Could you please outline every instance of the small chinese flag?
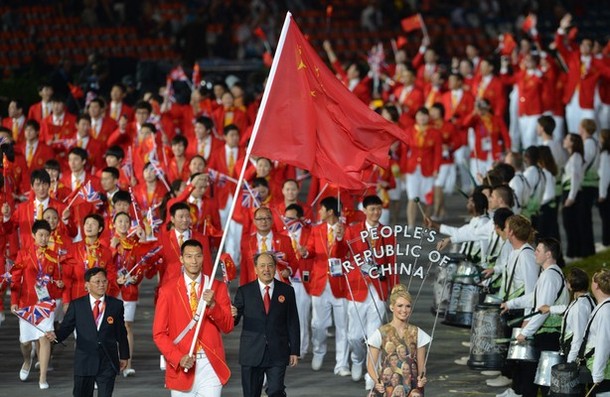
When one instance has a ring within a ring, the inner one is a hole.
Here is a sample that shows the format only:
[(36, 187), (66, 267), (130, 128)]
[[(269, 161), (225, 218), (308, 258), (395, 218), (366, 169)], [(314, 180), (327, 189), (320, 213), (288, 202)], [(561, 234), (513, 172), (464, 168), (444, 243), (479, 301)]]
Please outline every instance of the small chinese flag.
[(406, 32), (410, 32), (416, 30), (422, 29), (422, 25), (421, 21), (422, 21), (420, 14), (415, 14), (415, 15), (402, 19), (401, 23), (402, 29)]
[(535, 14), (529, 14), (525, 19), (522, 26), (522, 30), (527, 33), (536, 28), (537, 21), (536, 18)]
[(502, 55), (510, 56), (514, 50), (516, 48), (517, 44), (512, 35), (507, 33), (503, 33), (505, 34), (500, 35), (499, 44), (499, 48)]
[(397, 48), (401, 48), (407, 45), (408, 41), (406, 37), (404, 36), (398, 36), (396, 42), (396, 44)]

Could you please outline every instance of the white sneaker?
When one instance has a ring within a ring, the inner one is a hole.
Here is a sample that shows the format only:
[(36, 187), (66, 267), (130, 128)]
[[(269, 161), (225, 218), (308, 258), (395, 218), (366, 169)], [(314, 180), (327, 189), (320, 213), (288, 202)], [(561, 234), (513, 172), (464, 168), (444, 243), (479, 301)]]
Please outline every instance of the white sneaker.
[(341, 376), (341, 377), (345, 377), (351, 375), (351, 371), (347, 368), (346, 367), (342, 367), (336, 370), (335, 369), (335, 374)]
[(459, 358), (461, 359), (454, 360), (454, 363), (458, 365), (467, 365), (468, 360), (469, 358), (468, 356), (464, 356), (464, 357)]
[(134, 369), (130, 368), (123, 370), (123, 372), (122, 374), (124, 378), (131, 377), (129, 376), (134, 376), (136, 371)]
[(496, 377), (501, 375), (501, 372), (496, 370), (485, 370), (480, 372), (482, 373), (481, 374), (485, 376), (494, 376)]
[(509, 386), (512, 382), (512, 380), (502, 375), (498, 377), (493, 379), (489, 379), (485, 381), (488, 386), (496, 387), (500, 387)]
[(521, 395), (516, 394), (512, 388), (509, 388), (500, 394), (497, 394), (496, 397), (521, 397)]
[(360, 381), (362, 379), (363, 365), (361, 364), (353, 364), (351, 370), (351, 376), (353, 381), (356, 382)]
[(318, 371), (321, 369), (323, 362), (323, 360), (324, 356), (314, 354), (311, 365), (313, 371)]
[(470, 348), (471, 346), (471, 345), (470, 341), (465, 341), (461, 343), (462, 345), (462, 346)]

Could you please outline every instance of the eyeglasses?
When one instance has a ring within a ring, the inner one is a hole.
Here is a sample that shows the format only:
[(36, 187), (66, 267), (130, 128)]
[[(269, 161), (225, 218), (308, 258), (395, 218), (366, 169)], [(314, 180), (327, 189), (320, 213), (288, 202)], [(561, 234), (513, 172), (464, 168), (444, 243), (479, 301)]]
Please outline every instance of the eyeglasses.
[(254, 218), (255, 221), (266, 221), (268, 222), (272, 220), (272, 218), (270, 217), (262, 217), (258, 218)]

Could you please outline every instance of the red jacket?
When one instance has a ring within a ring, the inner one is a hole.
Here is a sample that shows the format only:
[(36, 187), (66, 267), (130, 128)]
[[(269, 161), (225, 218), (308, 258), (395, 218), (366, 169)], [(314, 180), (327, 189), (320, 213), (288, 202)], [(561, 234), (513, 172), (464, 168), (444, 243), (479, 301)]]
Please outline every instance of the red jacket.
[[(192, 319), (192, 313), (184, 277), (178, 277), (160, 289), (159, 297), (156, 305), (153, 326), (153, 339), (158, 348), (165, 358), (167, 365), (165, 381), (167, 389), (186, 391), (192, 388), (195, 377), (196, 368), (192, 368), (186, 373), (179, 364), (184, 355), (188, 354), (194, 334), (195, 326), (177, 345), (172, 342), (182, 331)], [(199, 334), (197, 338), (221, 383), (225, 385), (230, 377), (231, 373), (226, 361), (221, 332), (226, 334), (232, 331), (234, 326), (234, 321), (231, 313), (229, 296), (226, 285), (221, 282), (214, 280), (212, 286), (215, 302), (212, 308), (207, 307), (204, 316)], [(201, 287), (204, 283), (202, 278)]]
[(482, 86), (482, 81), (483, 77), (479, 74), (473, 81), (472, 93), (477, 98), (483, 98), (489, 101), (494, 114), (502, 117), (506, 111), (506, 102), (504, 86), (500, 78), (493, 76), (484, 89)]
[[(40, 123), (41, 123), (44, 118), (43, 116), (42, 107), (42, 101), (40, 101), (30, 106), (28, 113), (27, 119), (33, 119)], [(51, 114), (50, 110), (48, 115)]]
[[(147, 269), (152, 266), (161, 258), (160, 253), (158, 253), (145, 262), (139, 264), (141, 258), (157, 245), (154, 242), (140, 243), (131, 238), (123, 239), (115, 249), (112, 249), (113, 257), (113, 261), (118, 273), (123, 269), (131, 272), (130, 276), (134, 282), (129, 284), (119, 284), (119, 288), (122, 301), (137, 301), (139, 293), (139, 286)], [(136, 265), (139, 266), (132, 271)]]
[[(208, 167), (228, 176), (235, 179), (239, 179), (239, 175), (245, 156), (245, 152), (242, 148), (238, 148), (238, 153), (232, 173), (228, 170), (225, 146), (223, 145), (210, 155)], [(221, 187), (217, 184), (214, 185), (214, 194), (217, 198), (219, 208), (225, 208), (227, 204), (230, 195), (233, 195), (235, 190), (236, 185), (233, 182), (227, 181)]]
[(550, 66), (547, 71), (543, 71), (543, 87), (541, 91), (542, 112), (550, 112), (554, 115), (559, 116), (565, 116), (565, 106), (563, 102), (563, 94), (567, 80), (567, 74), (562, 71), (557, 65), (555, 61), (549, 60)]
[(36, 149), (33, 152), (31, 161), (28, 165), (27, 160), (26, 142), (24, 141), (16, 145), (15, 150), (22, 155), (25, 160), (26, 169), (22, 170), (21, 187), (22, 191), (28, 191), (30, 188), (30, 175), (33, 170), (44, 168), (44, 163), (48, 160), (54, 158), (54, 152), (52, 148), (39, 139)]
[(502, 75), (502, 81), (507, 85), (517, 84), (519, 96), (518, 101), (518, 115), (523, 116), (542, 115), (542, 93), (545, 86), (543, 78), (539, 71), (532, 72), (528, 73), (528, 71), (519, 69), (512, 76)]
[(53, 116), (52, 114), (43, 119), (41, 123), (40, 140), (44, 142), (49, 142), (55, 139), (68, 139), (72, 138), (76, 129), (76, 117), (69, 113), (65, 112), (63, 118), (63, 123), (59, 126), (55, 126), (53, 123)]
[(448, 121), (438, 120), (437, 122), (433, 122), (433, 127), (440, 131), (442, 140), (443, 148), (441, 164), (454, 164), (453, 154), (455, 150), (462, 146), (467, 144), (467, 137), (454, 125)]
[[(368, 106), (371, 101), (371, 78), (367, 76), (363, 76), (358, 83), (353, 89), (352, 92), (363, 102)], [(331, 66), (345, 86), (348, 87), (349, 83), (346, 72), (340, 62), (337, 59)]]
[(394, 89), (394, 96), (398, 107), (402, 109), (402, 112), (400, 116), (399, 123), (403, 128), (407, 128), (414, 124), (416, 111), (423, 106), (425, 98), (423, 92), (418, 88), (414, 86), (411, 88), (410, 92), (403, 94), (404, 87), (402, 85)]
[[(19, 239), (21, 243), (21, 249), (27, 248), (33, 244), (32, 226), (37, 217), (35, 215), (37, 210), (34, 204), (35, 198), (31, 198), (27, 201), (17, 205), (16, 209), (12, 214), (10, 220), (4, 224), (5, 231), (8, 233), (16, 228), (19, 228)], [(46, 208), (51, 207), (55, 208), (57, 210), (60, 217), (65, 208), (64, 204), (54, 199), (50, 198)]]
[[(158, 236), (160, 244), (162, 248), (161, 253), (163, 260), (163, 264), (158, 267), (147, 272), (146, 276), (150, 278), (158, 271), (160, 277), (159, 282), (160, 287), (166, 283), (178, 277), (182, 274), (182, 265), (180, 261), (181, 256), (179, 243), (174, 229), (168, 231), (164, 231)], [(196, 232), (191, 232), (191, 238), (200, 242), (203, 246), (203, 253), (204, 257), (203, 264), (203, 270), (204, 274), (211, 274), (212, 268), (212, 260), (210, 246), (208, 237)]]
[[(111, 117), (105, 116), (100, 119), (100, 125), (94, 128), (92, 127), (91, 136), (103, 144), (103, 150), (105, 151), (107, 147), (107, 142), (109, 138), (112, 133), (117, 127), (117, 123)], [(104, 153), (99, 154), (103, 155)]]
[(511, 140), (506, 126), (502, 118), (492, 114), (483, 117), (476, 115), (472, 115), (466, 118), (464, 124), (465, 128), (473, 128), (475, 133), (475, 150), (471, 152), (470, 157), (482, 160), (487, 160), (490, 150), (485, 150), (488, 144), (483, 142), (490, 142), (493, 161), (499, 160), (503, 152), (511, 149)]
[(435, 172), (437, 172), (440, 166), (442, 157), (442, 139), (439, 131), (429, 126), (423, 132), (418, 125), (415, 125), (407, 130), (407, 140), (401, 163), (401, 173), (414, 173), (418, 164), (421, 168), (421, 172), (424, 177), (432, 177)]
[[(382, 258), (373, 258), (380, 272), (382, 267), (390, 267), (393, 271), (396, 260), (395, 255), (387, 255), (386, 246), (395, 247), (395, 238), (392, 236), (385, 238), (380, 235), (378, 239), (372, 240), (366, 239), (362, 242), (361, 231), (368, 229), (363, 221), (348, 228), (346, 238), (350, 245), (351, 263), (353, 267), (347, 274), (353, 297), (348, 293), (346, 299), (362, 302), (365, 300), (369, 292), (369, 285), (372, 285), (377, 292), (379, 299), (383, 301), (387, 300), (393, 287), (399, 282), (399, 275), (389, 272), (382, 275), (377, 273), (379, 277), (371, 277), (362, 273), (360, 267), (364, 261), (364, 253), (367, 251), (381, 253), (383, 249), (384, 254)], [(379, 231), (383, 225), (379, 225), (376, 229)], [(357, 255), (358, 261), (354, 260)]]
[(463, 119), (467, 116), (471, 114), (474, 108), (475, 98), (469, 91), (464, 90), (461, 99), (455, 108), (453, 107), (452, 100), (452, 91), (445, 92), (442, 96), (442, 103), (445, 109), (445, 120), (453, 122), (456, 126), (460, 127), (463, 123)]
[(580, 49), (569, 50), (564, 43), (564, 35), (557, 33), (555, 37), (555, 42), (558, 52), (563, 58), (568, 67), (568, 75), (563, 97), (564, 104), (568, 104), (577, 89), (579, 97), (579, 106), (584, 109), (594, 109), (594, 98), (595, 88), (601, 76), (610, 78), (610, 69), (600, 60), (595, 58), (591, 55), (590, 65), (588, 69), (581, 59)]
[[(118, 122), (121, 116), (125, 116), (129, 122), (133, 119), (134, 113), (133, 109), (128, 105), (123, 102), (121, 103), (121, 107), (119, 112), (115, 115), (111, 115), (111, 110), (112, 104), (109, 102), (107, 107), (106, 116), (112, 120), (116, 122)], [(110, 116), (115, 116), (115, 118), (114, 119)]]
[[(218, 131), (221, 135), (223, 130), (226, 125), (233, 124), (237, 126), (240, 133), (243, 133), (248, 126), (248, 120), (247, 116), (244, 111), (241, 110), (236, 107), (229, 109), (225, 109), (224, 107), (220, 107), (213, 111), (212, 117), (215, 126)], [(229, 112), (233, 112), (233, 117), (230, 122), (226, 118)]]
[[(281, 277), (280, 272), (286, 269), (291, 270), (291, 275), (297, 272), (299, 264), (294, 252), (290, 238), (278, 233), (273, 233), (273, 240), (267, 242), (269, 251), (273, 251), (275, 254), (283, 257), (278, 258), (277, 271), (280, 280), (289, 284), (289, 280)], [(257, 237), (255, 233), (242, 240), (241, 247), (240, 280), (240, 286), (256, 280), (256, 274), (254, 269), (255, 265), (253, 260), (255, 255), (259, 253)]]
[(310, 275), (309, 290), (310, 295), (315, 296), (320, 296), (324, 291), (327, 281), (330, 282), (330, 286), (334, 297), (339, 298), (344, 298), (348, 295), (344, 276), (335, 277), (330, 276), (328, 258), (339, 258), (342, 262), (347, 254), (348, 249), (344, 238), (340, 241), (335, 241), (329, 248), (327, 237), (328, 233), (326, 221), (314, 227), (313, 228), (307, 243), (308, 259), (313, 259), (313, 264)]
[[(302, 226), (300, 237), (297, 244), (293, 244), (293, 249), (295, 256), (298, 262), (298, 270), (293, 273), (292, 277), (298, 277), (301, 281), (308, 294), (310, 287), (310, 282), (304, 280), (304, 273), (310, 274), (313, 267), (313, 258), (302, 258), (298, 250), (298, 246), (306, 247), (310, 236), (312, 231), (312, 226), (307, 224)], [(287, 230), (283, 229), (280, 233), (290, 238), (292, 243), (292, 236), (289, 235)]]

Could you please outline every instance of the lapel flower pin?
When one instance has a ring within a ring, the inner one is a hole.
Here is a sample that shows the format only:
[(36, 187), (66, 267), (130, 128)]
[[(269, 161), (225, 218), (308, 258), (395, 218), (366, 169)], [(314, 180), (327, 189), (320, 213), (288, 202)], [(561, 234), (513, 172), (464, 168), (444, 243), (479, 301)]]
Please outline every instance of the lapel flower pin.
[(278, 301), (281, 303), (282, 303), (286, 300), (285, 299), (284, 295), (279, 295), (278, 297)]
[(110, 315), (107, 319), (107, 323), (111, 325), (114, 323), (114, 318), (111, 316)]

